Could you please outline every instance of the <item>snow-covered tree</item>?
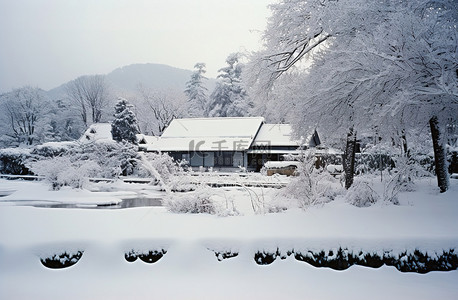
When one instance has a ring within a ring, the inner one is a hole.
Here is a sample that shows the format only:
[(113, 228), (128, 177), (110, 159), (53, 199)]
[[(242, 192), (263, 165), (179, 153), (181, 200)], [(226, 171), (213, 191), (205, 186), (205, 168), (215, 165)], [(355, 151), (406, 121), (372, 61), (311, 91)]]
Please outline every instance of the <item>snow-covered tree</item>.
[(52, 190), (59, 191), (61, 187), (66, 186), (81, 189), (85, 187), (89, 182), (89, 177), (96, 176), (100, 170), (100, 166), (95, 162), (89, 159), (81, 160), (74, 159), (68, 155), (62, 156), (49, 158), (31, 162), (28, 164), (33, 173), (44, 177), (47, 182), (51, 185)]
[(242, 73), (243, 65), (240, 61), (241, 57), (241, 53), (232, 53), (226, 60), (228, 66), (219, 70), (219, 74), (217, 77), (218, 81), (214, 90), (210, 96), (210, 100), (207, 109), (207, 115), (211, 117), (236, 117), (247, 116), (253, 105), (247, 94), (242, 82)]
[(136, 144), (137, 142), (136, 134), (140, 133), (139, 130), (137, 120), (135, 114), (130, 110), (129, 104), (127, 100), (123, 98), (119, 98), (119, 100), (115, 107), (114, 119), (112, 122), (112, 127), (111, 131), (114, 140), (121, 142), (121, 141), (125, 141), (131, 143)]
[(168, 126), (173, 119), (187, 116), (186, 107), (186, 99), (184, 93), (178, 90), (172, 90), (162, 91), (149, 89), (139, 86), (139, 92), (142, 98), (136, 102), (136, 106), (139, 107), (138, 114), (140, 121), (142, 132), (160, 136), (162, 133)]
[(16, 144), (23, 144), (30, 145), (42, 141), (46, 130), (49, 129), (49, 124), (46, 115), (49, 104), (44, 92), (38, 88), (33, 88), (29, 86), (15, 89), (12, 91), (1, 96), (3, 109), (2, 110), (9, 124), (9, 130), (7, 134)]
[[(347, 189), (352, 183), (352, 162), (357, 131), (376, 131), (383, 137), (403, 136), (414, 126), (424, 126), (439, 113), (439, 119), (454, 118), (449, 112), (456, 112), (457, 99), (456, 84), (456, 15), (457, 1), (428, 1), (424, 0), (404, 1), (391, 0), (370, 2), (358, 0), (328, 1), (314, 1), (284, 0), (272, 6), (273, 14), (265, 34), (266, 50), (257, 54), (258, 58), (252, 65), (252, 72), (255, 76), (258, 92), (264, 90), (272, 91), (282, 75), (303, 69), (304, 61), (308, 61), (307, 69), (297, 77), (296, 104), (294, 119), (295, 129), (300, 133), (312, 126), (317, 126), (324, 135), (347, 135), (346, 158)], [(436, 162), (443, 160), (436, 155)]]
[(101, 122), (104, 111), (108, 104), (108, 88), (104, 75), (93, 75), (89, 76), (82, 76), (70, 82), (66, 86), (66, 91), (69, 98), (79, 105), (80, 115), (86, 127), (92, 123), (96, 123)]
[(204, 80), (208, 80), (204, 75), (206, 71), (205, 68), (206, 67), (205, 63), (197, 63), (194, 67), (194, 71), (191, 76), (191, 78), (186, 84), (185, 95), (186, 93), (188, 104), (188, 111), (190, 116), (195, 117), (200, 117), (204, 116), (208, 100), (207, 93), (207, 88), (205, 87)]
[[(350, 43), (336, 43), (316, 57), (316, 61), (307, 77), (309, 81), (308, 92), (310, 96), (303, 97), (314, 104), (303, 107), (298, 122), (303, 124), (307, 122), (305, 113), (310, 111), (310, 107), (319, 103), (328, 103), (327, 107), (337, 111), (337, 115), (342, 114), (359, 130), (370, 130), (375, 126), (381, 137), (399, 141), (407, 151), (406, 137), (411, 129), (430, 125), (435, 155), (436, 171), (441, 192), (447, 190), (448, 180), (444, 143), (441, 137), (443, 130), (438, 126), (456, 118), (458, 106), (456, 48), (456, 20), (453, 16), (456, 11), (452, 2), (435, 2), (414, 1), (407, 3), (398, 4), (396, 10), (387, 12), (384, 20), (370, 32), (359, 33)], [(325, 117), (329, 123), (333, 120)], [(345, 122), (345, 118), (340, 118), (341, 122)], [(330, 112), (332, 119), (335, 114)]]
[[(298, 72), (307, 68), (314, 54), (325, 49), (331, 45), (342, 43), (350, 43), (359, 32), (371, 31), (375, 25), (383, 20), (384, 14), (378, 2), (369, 2), (361, 0), (346, 0), (340, 1), (324, 0), (313, 0), (309, 1), (297, 0), (283, 0), (271, 6), (272, 14), (264, 35), (266, 49), (255, 54), (250, 65), (249, 85), (253, 86), (251, 93), (259, 99), (257, 103), (263, 103), (265, 99), (269, 99), (269, 93), (279, 89), (279, 85), (275, 85), (283, 74)], [(342, 101), (346, 111), (340, 111), (339, 114), (345, 118), (346, 124), (342, 127), (347, 133), (347, 140), (345, 165), (348, 167), (346, 171), (346, 186), (351, 186), (354, 171), (353, 164), (356, 143), (354, 143), (356, 133), (354, 129), (353, 112), (354, 106), (348, 101)], [(329, 111), (334, 105), (317, 100), (314, 105), (318, 112), (314, 114), (307, 112), (307, 124), (296, 122), (295, 127), (298, 136), (303, 135), (310, 130), (310, 126), (316, 127), (320, 124), (312, 124), (313, 121), (319, 122), (324, 114), (331, 115)], [(297, 115), (300, 108), (309, 105), (311, 101), (303, 101), (303, 95), (298, 95), (293, 115)], [(300, 92), (304, 91), (308, 97), (312, 91), (315, 95), (316, 89), (308, 90), (303, 87), (305, 83), (301, 81), (297, 85)], [(332, 135), (343, 134), (340, 130), (334, 130)], [(305, 76), (298, 76), (299, 80)], [(335, 125), (335, 120), (330, 123)], [(389, 4), (387, 0), (385, 4)], [(332, 118), (336, 118), (335, 114)]]

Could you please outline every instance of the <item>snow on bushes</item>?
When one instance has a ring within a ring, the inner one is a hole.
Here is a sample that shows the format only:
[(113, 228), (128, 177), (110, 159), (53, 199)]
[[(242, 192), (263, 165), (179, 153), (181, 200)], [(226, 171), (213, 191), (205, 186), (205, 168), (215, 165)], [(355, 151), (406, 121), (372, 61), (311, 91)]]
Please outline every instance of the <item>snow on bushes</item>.
[[(182, 170), (181, 164), (177, 164), (172, 157), (165, 153), (145, 153), (144, 156), (148, 161), (151, 166), (158, 172), (164, 182), (164, 183), (168, 184), (172, 181), (175, 174)], [(145, 169), (139, 172), (144, 176), (150, 176), (153, 174), (149, 174)]]
[(0, 149), (0, 173), (6, 174), (21, 175), (27, 175), (30, 173), (29, 169), (25, 166), (25, 161), (31, 157), (31, 150), (26, 148), (6, 148), (4, 149)]
[(70, 156), (61, 156), (28, 163), (30, 168), (35, 174), (46, 177), (44, 179), (51, 184), (52, 190), (58, 190), (64, 186), (69, 186), (75, 188), (83, 188), (88, 182), (88, 177), (97, 175), (100, 170), (100, 166), (96, 162), (89, 160), (82, 160), (74, 159), (72, 160)]
[[(127, 143), (106, 142), (106, 143), (73, 144), (73, 146), (69, 146), (58, 156), (49, 158), (45, 156), (35, 155), (26, 164), (34, 174), (41, 175), (45, 177), (48, 182), (50, 182), (53, 190), (57, 190), (64, 186), (69, 186), (75, 188), (83, 188), (88, 181), (88, 177), (116, 178), (139, 173), (138, 162), (138, 154), (135, 146)], [(48, 150), (44, 153), (50, 153)]]
[(221, 209), (217, 203), (210, 198), (213, 194), (210, 187), (204, 186), (199, 186), (195, 191), (186, 193), (171, 193), (166, 196), (162, 204), (170, 211), (174, 213), (200, 213), (217, 214)]
[(120, 143), (111, 141), (109, 142), (104, 142), (84, 144), (79, 148), (75, 149), (74, 155), (79, 156), (79, 160), (93, 160), (101, 167), (100, 171), (97, 175), (98, 177), (109, 178), (117, 178), (120, 176), (126, 176), (135, 174), (138, 170), (138, 162), (139, 158), (136, 147), (128, 143)]
[(239, 252), (230, 250), (221, 251), (209, 249), (211, 251), (214, 253), (218, 261), (220, 262), (226, 259), (228, 259), (236, 257), (239, 255)]
[(340, 247), (327, 250), (301, 250), (293, 249), (289, 250), (276, 248), (276, 251), (268, 250), (258, 250), (254, 255), (254, 261), (259, 265), (267, 265), (271, 264), (278, 258), (283, 260), (292, 255), (296, 260), (307, 263), (318, 268), (330, 268), (336, 270), (345, 270), (354, 265), (363, 266), (373, 268), (379, 268), (384, 265), (393, 267), (402, 272), (412, 272), (424, 274), (433, 271), (449, 271), (458, 269), (458, 256), (453, 249), (429, 252), (416, 249), (398, 252), (393, 250), (375, 251), (355, 250), (343, 247)]
[(297, 176), (292, 178), (289, 184), (278, 192), (276, 196), (281, 199), (287, 202), (293, 199), (297, 199), (299, 206), (304, 209), (310, 206), (315, 205), (323, 204), (333, 200), (339, 195), (343, 193), (343, 190), (339, 183), (339, 181), (327, 172), (322, 169), (317, 169), (315, 166), (316, 158), (313, 152), (307, 152), (300, 163), (297, 167)]
[(69, 151), (74, 148), (78, 145), (76, 142), (50, 142), (39, 145), (36, 145), (32, 150), (32, 154), (36, 156), (49, 158), (58, 156), (63, 154)]
[(76, 264), (81, 258), (84, 252), (79, 250), (80, 251), (72, 252), (66, 252), (59, 254), (55, 254), (51, 256), (43, 258), (40, 258), (41, 263), (46, 267), (52, 269), (61, 269), (69, 267)]
[(348, 190), (345, 196), (346, 201), (351, 204), (358, 207), (366, 207), (370, 206), (380, 200), (380, 197), (373, 189), (368, 182), (364, 181), (355, 181), (351, 187)]
[(449, 271), (458, 269), (458, 257), (454, 249), (444, 250), (442, 252), (434, 252), (430, 253), (416, 249), (409, 251), (405, 251), (398, 253), (388, 250), (381, 253), (374, 252), (358, 251), (353, 251), (350, 249), (340, 247), (337, 249), (332, 249), (327, 252), (323, 250), (319, 251), (292, 251), (296, 260), (308, 263), (315, 267), (324, 267), (336, 270), (344, 270), (354, 265), (358, 265), (367, 267), (378, 268), (384, 265), (393, 266), (401, 272), (414, 272), (423, 274), (433, 271)]
[(239, 211), (235, 207), (234, 202), (230, 195), (228, 198), (227, 195), (215, 194), (215, 190), (204, 184), (198, 186), (194, 191), (181, 193), (179, 192), (169, 192), (163, 201), (163, 205), (171, 212), (176, 213), (191, 213), (193, 214), (204, 213), (216, 215), (224, 217), (239, 215)]
[(372, 177), (368, 174), (363, 175), (366, 179), (356, 178), (355, 182), (351, 188), (348, 191), (345, 197), (348, 202), (359, 207), (366, 207), (371, 205), (380, 200), (397, 205), (399, 204), (398, 195), (401, 192), (410, 192), (415, 190), (414, 182), (416, 178), (426, 176), (431, 174), (426, 172), (423, 167), (418, 164), (412, 159), (405, 156), (396, 156), (392, 158), (395, 165), (395, 167), (389, 170), (376, 172), (372, 175), (374, 181), (375, 179), (375, 174), (380, 175), (381, 186), (379, 189), (375, 189), (368, 179)]
[(131, 262), (135, 262), (139, 257), (143, 262), (152, 264), (160, 260), (167, 252), (166, 250), (162, 249), (159, 250), (152, 250), (146, 251), (132, 250), (128, 252), (126, 252), (124, 256), (125, 256), (126, 261)]

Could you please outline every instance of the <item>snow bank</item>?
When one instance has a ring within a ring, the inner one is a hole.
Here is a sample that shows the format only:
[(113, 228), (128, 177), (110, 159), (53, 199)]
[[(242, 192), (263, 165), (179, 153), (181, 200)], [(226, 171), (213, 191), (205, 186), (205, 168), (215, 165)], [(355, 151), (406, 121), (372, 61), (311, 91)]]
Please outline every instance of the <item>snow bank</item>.
[[(344, 271), (313, 267), (285, 254), (292, 250), (300, 253), (327, 251), (341, 248), (353, 253), (361, 251), (398, 254), (419, 249), (423, 252), (437, 253), (458, 247), (458, 203), (455, 198), (458, 191), (458, 183), (452, 180), (451, 190), (441, 195), (431, 187), (435, 186), (434, 178), (422, 181), (417, 192), (400, 193), (400, 206), (378, 203), (366, 208), (355, 207), (339, 198), (320, 207), (310, 207), (307, 211), (295, 210), (274, 214), (249, 214), (250, 200), (249, 192), (240, 188), (216, 189), (234, 198), (235, 206), (245, 215), (226, 217), (203, 214), (171, 214), (163, 207), (115, 210), (57, 209), (42, 209), (30, 207), (0, 206), (0, 299), (92, 299), (96, 298), (123, 299), (150, 299), (154, 297), (172, 299), (346, 299), (455, 299), (458, 292), (458, 271), (432, 272), (425, 275), (398, 272), (394, 267), (382, 266), (378, 270), (354, 265)], [(84, 251), (76, 264), (64, 269), (48, 269), (40, 261), (41, 257)], [(277, 259), (268, 265), (259, 265), (255, 260), (255, 253), (278, 251), (286, 258)], [(147, 256), (162, 253), (162, 257), (153, 263), (138, 259), (133, 262), (126, 261), (125, 254), (132, 250), (138, 254), (143, 253)], [(13, 187), (18, 190), (10, 196), (21, 198), (31, 186), (25, 182), (23, 186), (0, 180), (0, 190)], [(37, 196), (44, 197), (47, 189), (35, 185), (32, 189)], [(64, 199), (69, 191), (54, 192)], [(107, 196), (91, 193), (96, 198)], [(256, 189), (259, 196), (263, 189)]]
[(53, 204), (86, 205), (90, 205), (94, 206), (101, 205), (113, 205), (122, 201), (121, 198), (125, 198), (131, 195), (135, 195), (135, 192), (103, 192), (93, 193), (88, 190), (76, 189), (72, 189), (68, 187), (63, 187), (60, 192), (52, 191), (44, 182), (25, 182), (20, 180), (14, 181), (0, 179), (0, 193), (9, 191), (7, 196), (0, 198), (0, 207), (7, 207), (13, 205), (38, 205)]

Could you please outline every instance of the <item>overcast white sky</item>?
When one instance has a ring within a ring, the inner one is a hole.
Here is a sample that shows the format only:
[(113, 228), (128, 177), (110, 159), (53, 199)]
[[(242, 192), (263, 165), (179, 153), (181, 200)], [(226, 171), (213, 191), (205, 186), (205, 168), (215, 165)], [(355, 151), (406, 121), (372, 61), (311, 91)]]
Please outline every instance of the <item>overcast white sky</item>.
[(191, 70), (196, 62), (206, 62), (208, 77), (216, 77), (218, 69), (225, 66), (225, 58), (232, 52), (247, 50), (257, 50), (260, 46), (260, 35), (265, 26), (269, 11), (267, 7), (274, 0), (0, 0), (0, 93), (25, 85), (35, 86), (48, 90), (84, 74), (105, 74), (119, 67), (135, 63), (160, 63)]

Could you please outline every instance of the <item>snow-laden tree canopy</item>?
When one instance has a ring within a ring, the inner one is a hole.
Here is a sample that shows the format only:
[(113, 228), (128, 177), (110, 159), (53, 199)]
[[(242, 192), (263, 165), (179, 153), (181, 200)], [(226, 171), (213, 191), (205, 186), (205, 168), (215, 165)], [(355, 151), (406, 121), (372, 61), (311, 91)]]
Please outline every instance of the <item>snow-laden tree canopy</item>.
[[(457, 68), (457, 27), (458, 3), (452, 0), (436, 1), (417, 0), (409, 1), (390, 0), (374, 1), (350, 0), (333, 1), (319, 0), (304, 1), (296, 0), (283, 0), (271, 6), (273, 13), (265, 33), (265, 50), (256, 54), (250, 68), (251, 80), (256, 95), (265, 95), (264, 99), (271, 99), (262, 90), (275, 95), (279, 103), (290, 102), (294, 98), (295, 108), (291, 115), (298, 135), (310, 126), (318, 127), (323, 136), (333, 137), (343, 136), (345, 132), (365, 132), (389, 139), (405, 140), (408, 133), (430, 126), (432, 131), (442, 123), (456, 123), (458, 107)], [(295, 83), (288, 94), (281, 94), (281, 80), (287, 74)], [(260, 108), (267, 109), (268, 105), (262, 104)], [(427, 133), (423, 130), (422, 134), (425, 138)]]
[(252, 103), (247, 94), (242, 82), (242, 72), (244, 64), (240, 62), (241, 57), (241, 53), (234, 53), (229, 55), (226, 60), (227, 66), (219, 70), (218, 80), (215, 88), (210, 97), (209, 104), (207, 108), (207, 115), (211, 117), (235, 117), (248, 116), (252, 105)]
[(191, 78), (186, 84), (185, 95), (186, 93), (188, 104), (189, 109), (188, 111), (190, 116), (197, 117), (202, 117), (204, 116), (208, 100), (207, 91), (208, 91), (204, 84), (204, 80), (208, 80), (204, 75), (206, 72), (205, 67), (206, 67), (205, 63), (197, 63), (194, 67), (194, 71), (191, 76)]
[(98, 123), (102, 121), (103, 113), (109, 101), (109, 90), (104, 75), (93, 75), (89, 76), (82, 76), (67, 83), (65, 88), (69, 99), (79, 106), (80, 114), (82, 120), (86, 126), (91, 123)]
[(140, 86), (139, 88), (139, 92), (141, 96), (135, 103), (137, 108), (142, 133), (160, 136), (173, 119), (182, 117), (187, 115), (187, 106), (185, 94), (180, 90), (155, 90)]
[(127, 100), (123, 98), (120, 98), (115, 107), (114, 119), (112, 123), (112, 128), (111, 130), (113, 139), (117, 141), (124, 141), (135, 144), (137, 141), (136, 135), (139, 131), (137, 120), (134, 113), (130, 110), (129, 104)]
[[(282, 102), (293, 103), (296, 109), (294, 115), (297, 127), (319, 126), (338, 134), (344, 133), (335, 130), (336, 126), (346, 131), (350, 123), (376, 126), (393, 129), (394, 123), (398, 127), (407, 122), (413, 123), (426, 117), (422, 113), (444, 111), (444, 106), (457, 105), (456, 19), (457, 3), (451, 0), (445, 1), (366, 1), (354, 0), (332, 1), (311, 1), (285, 0), (271, 6), (273, 13), (265, 34), (265, 50), (256, 54), (250, 65), (251, 82), (257, 87), (253, 94), (263, 95), (261, 106), (268, 106), (264, 99), (271, 99), (273, 95)], [(269, 105), (275, 109), (278, 105)], [(395, 115), (397, 122), (392, 122)], [(261, 91), (269, 91), (269, 95)], [(289, 89), (284, 89), (285, 83)]]
[(5, 121), (6, 128), (4, 128), (6, 135), (4, 138), (8, 143), (17, 145), (21, 144), (32, 145), (40, 142), (46, 140), (46, 135), (51, 129), (50, 123), (51, 121), (47, 114), (50, 109), (50, 102), (42, 89), (26, 86), (25, 87), (14, 89), (11, 92), (0, 95), (1, 105), (1, 116)]

